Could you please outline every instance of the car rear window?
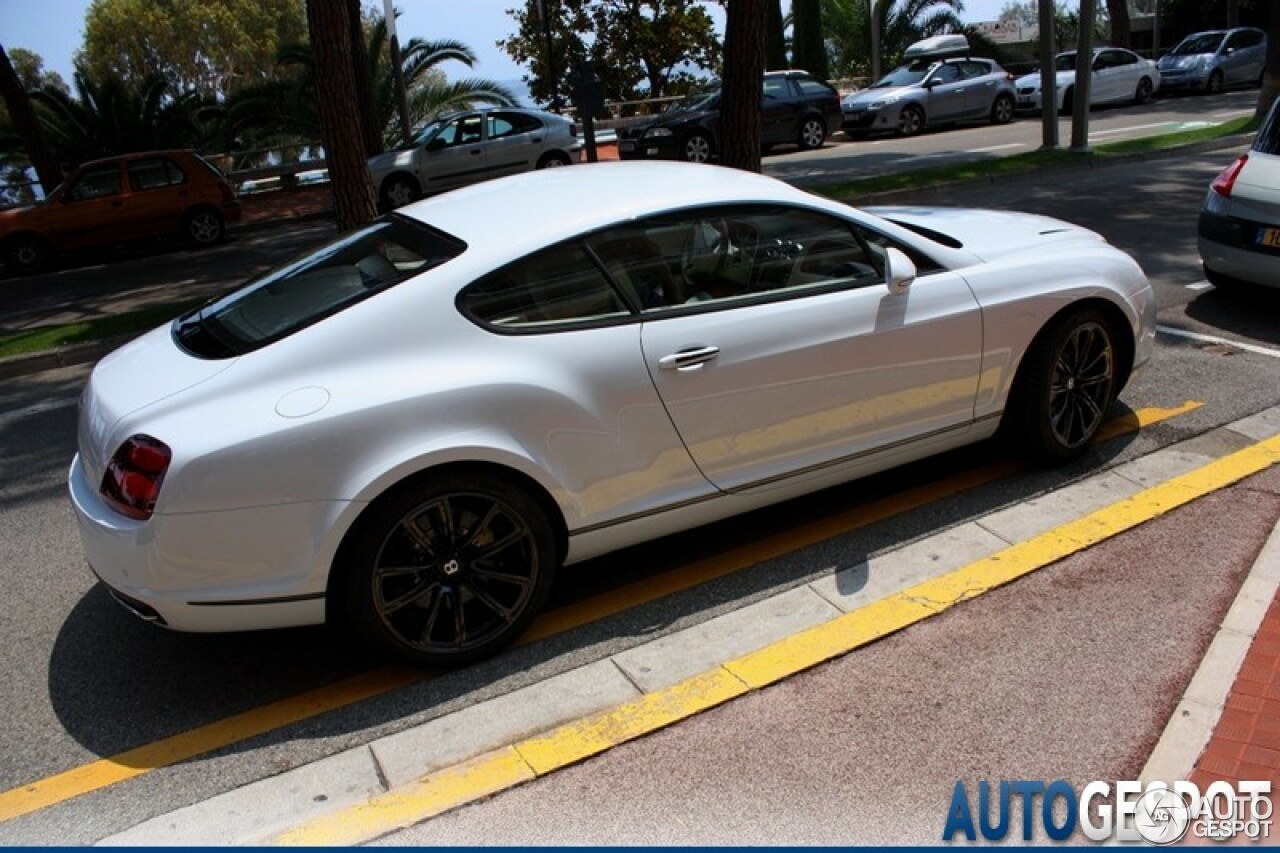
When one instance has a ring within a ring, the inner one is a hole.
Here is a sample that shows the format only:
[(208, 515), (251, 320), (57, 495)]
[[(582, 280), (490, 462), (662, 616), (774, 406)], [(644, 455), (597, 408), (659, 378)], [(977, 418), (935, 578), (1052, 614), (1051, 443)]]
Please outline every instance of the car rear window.
[(230, 358), (269, 345), (460, 255), (467, 244), (450, 236), (395, 214), (364, 228), (341, 237), (288, 264), (252, 280), (234, 292), (175, 320), (172, 328), (175, 340), (184, 351), (201, 358)]

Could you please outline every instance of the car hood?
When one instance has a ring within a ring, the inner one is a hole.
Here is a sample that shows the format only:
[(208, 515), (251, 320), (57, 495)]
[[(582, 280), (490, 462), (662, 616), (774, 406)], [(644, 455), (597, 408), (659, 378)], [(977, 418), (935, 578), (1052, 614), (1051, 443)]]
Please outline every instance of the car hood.
[(1042, 251), (1045, 247), (1071, 241), (1104, 242), (1102, 237), (1095, 232), (1061, 220), (1033, 214), (973, 209), (910, 207), (868, 207), (867, 211), (926, 235), (933, 232), (953, 238), (961, 248), (985, 261), (1023, 253)]
[(651, 119), (632, 126), (633, 129), (641, 131), (656, 127), (672, 127), (700, 121), (701, 119), (717, 114), (715, 110), (680, 110), (661, 114)]
[(1212, 54), (1192, 54), (1194, 55), (1171, 56), (1162, 57), (1157, 66), (1162, 69), (1182, 69), (1196, 66), (1212, 56)]
[(419, 148), (415, 147), (407, 149), (388, 151), (368, 158), (367, 165), (371, 172), (383, 172), (401, 168), (412, 168), (416, 162)]
[(868, 106), (873, 103), (880, 101), (899, 98), (919, 90), (918, 86), (905, 86), (903, 87), (892, 87), (868, 89), (847, 96), (842, 101), (843, 106)]

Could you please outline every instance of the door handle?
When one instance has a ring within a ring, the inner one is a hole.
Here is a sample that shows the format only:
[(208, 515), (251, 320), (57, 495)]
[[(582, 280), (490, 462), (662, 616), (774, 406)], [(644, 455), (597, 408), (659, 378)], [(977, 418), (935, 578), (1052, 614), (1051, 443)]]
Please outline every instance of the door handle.
[(684, 349), (659, 359), (659, 365), (662, 369), (673, 370), (684, 370), (698, 368), (717, 357), (720, 351), (718, 347), (709, 346)]

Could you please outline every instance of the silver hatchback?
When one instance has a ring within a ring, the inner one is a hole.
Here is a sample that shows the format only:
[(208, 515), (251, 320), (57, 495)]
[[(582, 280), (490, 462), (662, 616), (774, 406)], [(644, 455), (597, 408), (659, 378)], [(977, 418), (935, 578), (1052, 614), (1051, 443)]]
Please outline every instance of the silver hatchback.
[(1260, 85), (1265, 67), (1267, 48), (1266, 33), (1252, 27), (1194, 33), (1187, 36), (1159, 61), (1162, 87), (1168, 90), (1184, 89), (1197, 90), (1212, 94), (1237, 85)]

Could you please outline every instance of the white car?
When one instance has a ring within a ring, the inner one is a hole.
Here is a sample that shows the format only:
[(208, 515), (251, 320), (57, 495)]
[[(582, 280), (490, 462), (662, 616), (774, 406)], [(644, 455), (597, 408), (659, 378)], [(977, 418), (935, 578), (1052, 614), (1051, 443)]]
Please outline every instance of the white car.
[(1199, 217), (1198, 226), (1199, 249), (1207, 280), (1219, 287), (1230, 287), (1241, 283), (1280, 288), (1280, 101), (1276, 101), (1247, 153), (1241, 156), (1212, 182)]
[[(1160, 87), (1161, 77), (1155, 62), (1143, 58), (1131, 51), (1119, 48), (1103, 47), (1092, 50), (1090, 85), (1090, 105), (1130, 102), (1141, 104), (1147, 103)], [(1077, 51), (1059, 53), (1055, 58), (1056, 107), (1059, 112), (1069, 112), (1073, 109)], [(1041, 109), (1041, 75), (1037, 72), (1017, 78), (1016, 83), (1018, 109)]]
[(428, 195), (497, 177), (538, 169), (570, 165), (577, 162), (583, 146), (573, 123), (558, 115), (524, 108), (491, 108), (441, 117), (420, 129), (407, 146), (369, 158), (368, 165), (376, 194), (383, 209), (390, 210)]
[(1118, 391), (1152, 353), (1156, 302), (1142, 269), (1096, 234), (1059, 220), (1008, 212), (912, 207), (859, 211), (759, 175), (704, 165), (614, 162), (514, 176), (421, 201), (336, 241), (130, 343), (98, 363), (84, 392), (69, 486), (88, 562), (121, 603), (143, 618), (182, 631), (244, 630), (310, 624), (341, 617), (390, 654), (424, 665), (458, 664), (492, 653), (519, 635), (543, 603), (556, 568), (994, 436), (1003, 425), (1010, 440), (1053, 462), (1074, 458), (1088, 447)]

